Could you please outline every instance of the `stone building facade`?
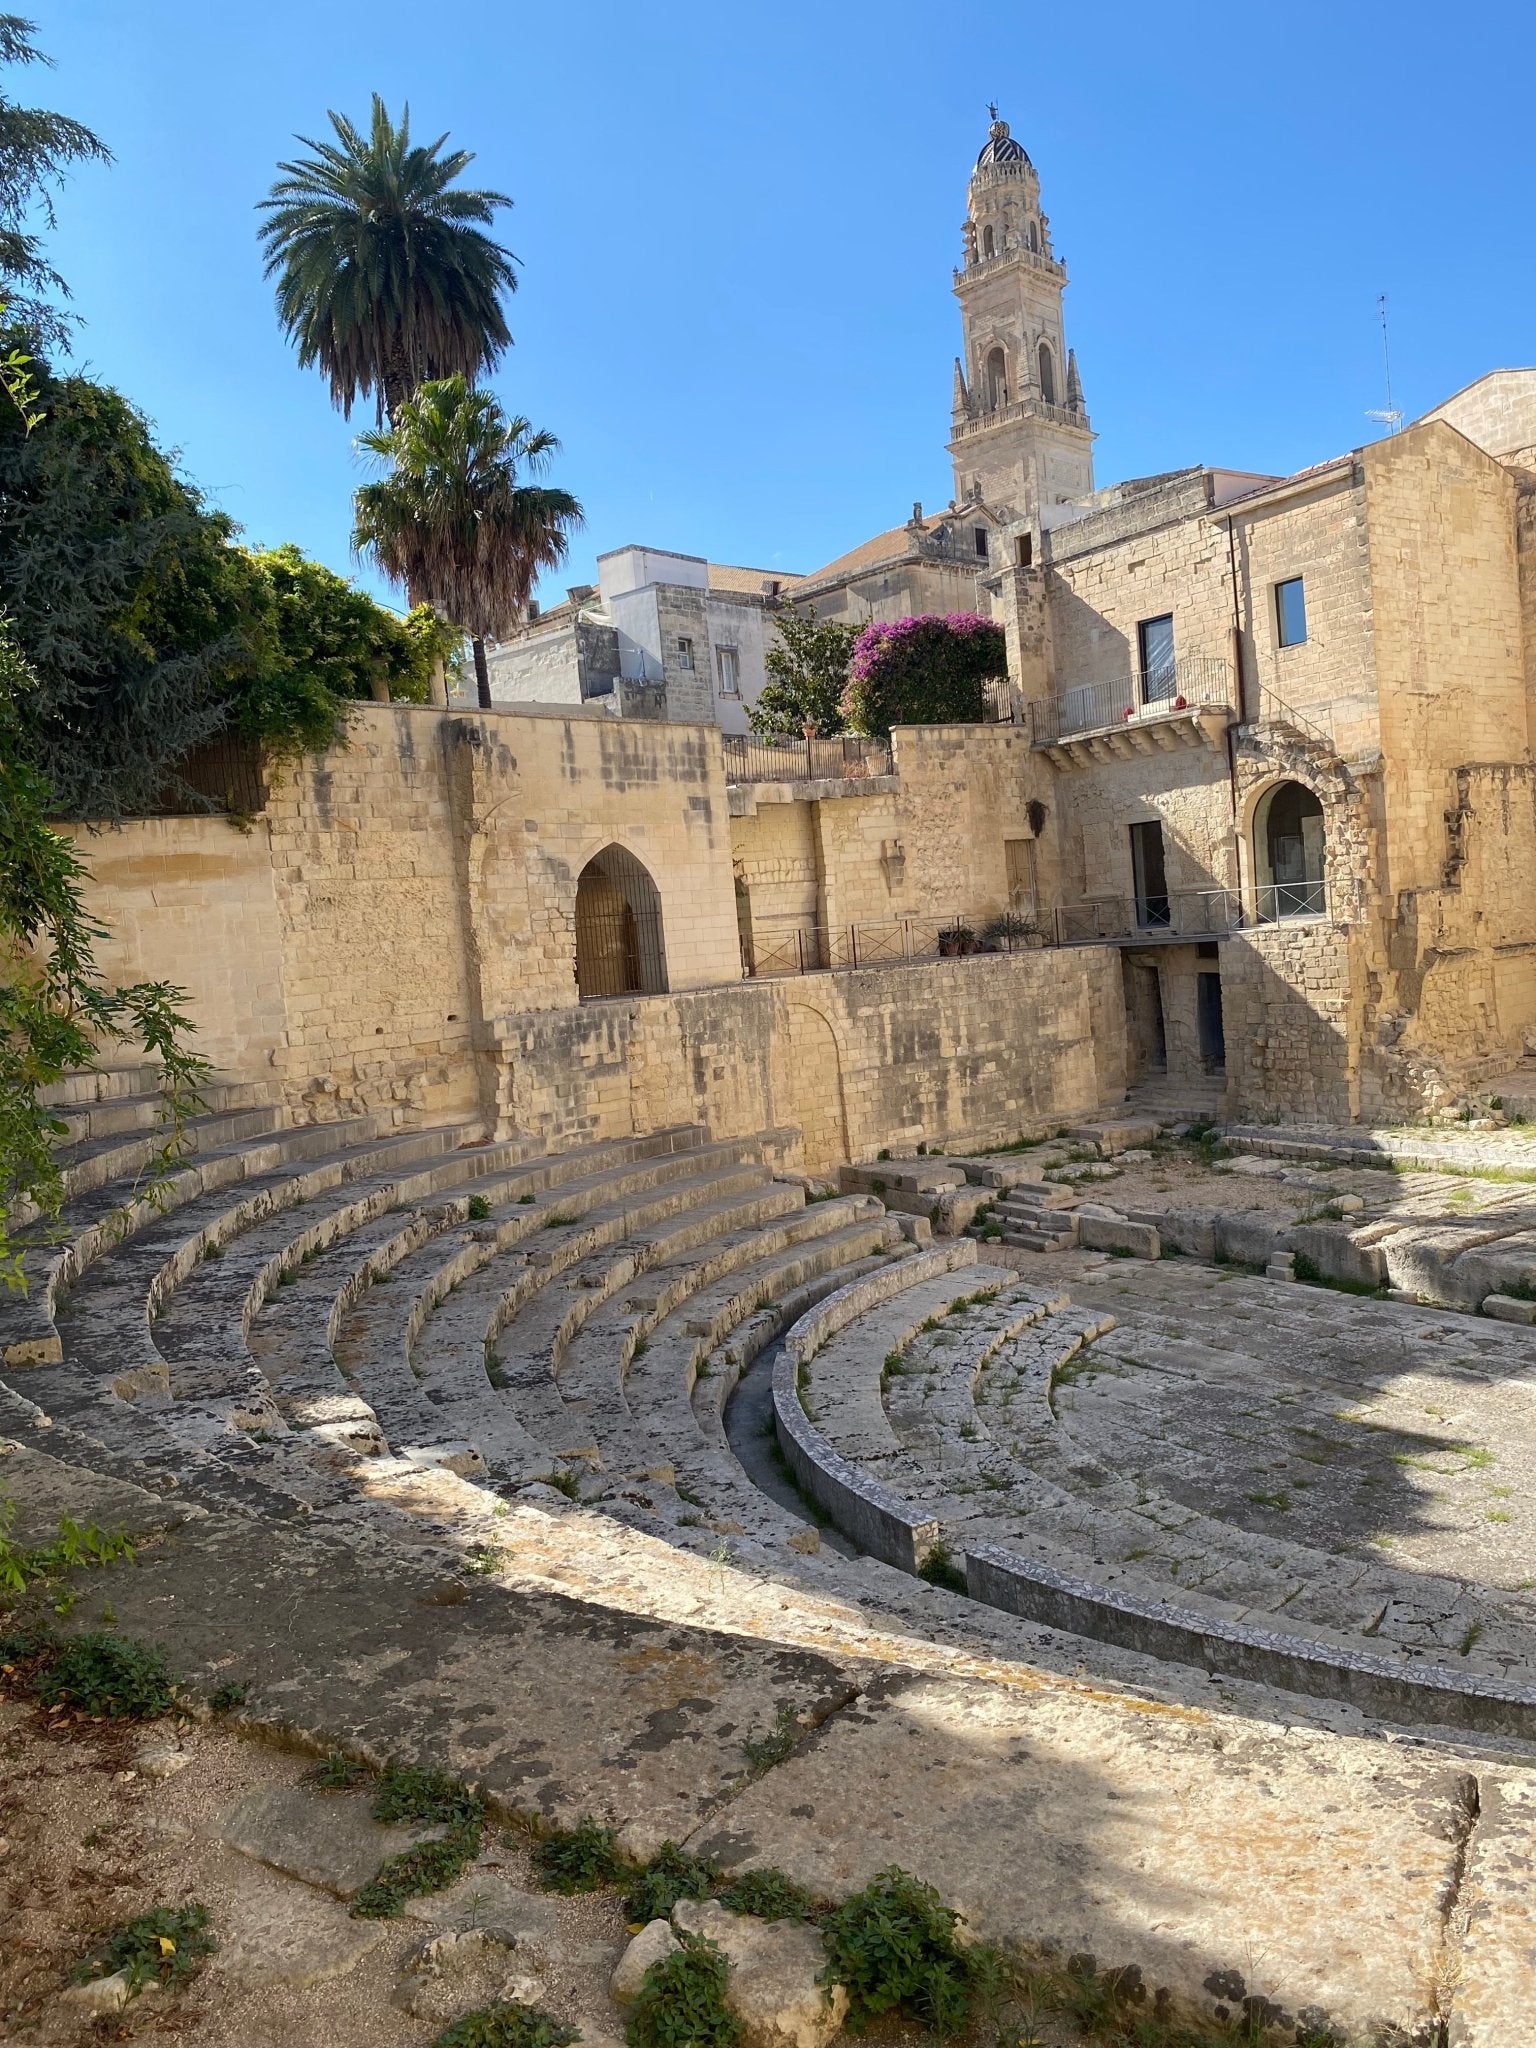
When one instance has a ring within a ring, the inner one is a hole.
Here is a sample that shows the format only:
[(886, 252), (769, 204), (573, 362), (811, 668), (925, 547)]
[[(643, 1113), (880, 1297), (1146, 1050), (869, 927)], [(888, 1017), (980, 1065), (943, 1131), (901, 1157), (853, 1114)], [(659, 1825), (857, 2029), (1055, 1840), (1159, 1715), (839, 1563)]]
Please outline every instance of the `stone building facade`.
[[(1401, 432), (1286, 479), (1201, 467), (1094, 488), (1089, 425), (1060, 310), (1064, 282), (1030, 160), (997, 120), (970, 182), (953, 429), (956, 499), (795, 580), (630, 547), (494, 662), (498, 707), (487, 713), (362, 705), (344, 747), (284, 770), (248, 834), (217, 818), (152, 820), (82, 837), (108, 972), (180, 984), (215, 1065), (267, 1078), (296, 1111), (463, 1117), (552, 1141), (704, 1120), (722, 1136), (772, 1131), (776, 1157), (814, 1170), (887, 1147), (1005, 1141), (1122, 1099), (1128, 1083), (1221, 1084), (1229, 1114), (1274, 1120), (1392, 1118), (1445, 1102), (1536, 1053), (1536, 370), (1496, 370)], [(779, 604), (855, 619), (987, 605), (1005, 628), (1010, 683), (992, 724), (897, 729), (889, 748), (754, 750), (720, 728), (743, 719)]]

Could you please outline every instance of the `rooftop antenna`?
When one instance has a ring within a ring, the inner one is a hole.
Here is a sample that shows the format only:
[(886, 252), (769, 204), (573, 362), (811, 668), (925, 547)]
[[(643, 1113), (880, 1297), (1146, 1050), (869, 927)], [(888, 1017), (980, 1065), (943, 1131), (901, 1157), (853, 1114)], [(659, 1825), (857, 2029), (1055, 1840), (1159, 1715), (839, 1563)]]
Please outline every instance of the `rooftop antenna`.
[(1378, 295), (1377, 304), (1382, 334), (1386, 389), (1386, 404), (1384, 408), (1368, 409), (1365, 416), (1374, 422), (1385, 426), (1390, 434), (1395, 434), (1402, 422), (1402, 411), (1394, 406), (1389, 346), (1387, 296), (1383, 293)]

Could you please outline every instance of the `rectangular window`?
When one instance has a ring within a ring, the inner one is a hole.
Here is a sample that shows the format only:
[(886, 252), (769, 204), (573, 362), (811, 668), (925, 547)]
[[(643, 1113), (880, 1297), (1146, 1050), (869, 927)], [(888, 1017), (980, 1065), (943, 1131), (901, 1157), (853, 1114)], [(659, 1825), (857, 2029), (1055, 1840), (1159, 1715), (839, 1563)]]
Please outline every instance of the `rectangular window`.
[(1141, 621), (1137, 629), (1142, 702), (1148, 704), (1170, 701), (1177, 693), (1172, 614)]
[(689, 637), (680, 635), (677, 644), (678, 667), (684, 671), (692, 671), (694, 667), (694, 641)]
[(740, 672), (739, 651), (734, 647), (721, 647), (716, 650), (719, 692), (721, 696), (735, 698), (740, 696)]
[(1159, 820), (1134, 823), (1129, 828), (1130, 835), (1137, 925), (1143, 928), (1167, 928), (1171, 922), (1171, 908), (1167, 892), (1162, 824)]
[(982, 527), (975, 527), (974, 532), (975, 550), (977, 558), (984, 561), (989, 560), (989, 543), (988, 530)]
[(1305, 604), (1304, 579), (1300, 576), (1275, 584), (1275, 597), (1279, 646), (1288, 647), (1305, 643), (1308, 637)]

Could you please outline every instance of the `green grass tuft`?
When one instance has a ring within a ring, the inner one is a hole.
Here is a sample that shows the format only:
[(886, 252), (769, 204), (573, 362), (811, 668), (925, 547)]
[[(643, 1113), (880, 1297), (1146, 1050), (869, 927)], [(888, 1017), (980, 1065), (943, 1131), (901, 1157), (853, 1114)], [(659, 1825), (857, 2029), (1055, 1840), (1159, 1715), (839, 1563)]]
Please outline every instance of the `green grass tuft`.
[(631, 1868), (619, 1851), (614, 1830), (587, 1819), (571, 1830), (559, 1830), (537, 1843), (532, 1852), (532, 1863), (543, 1888), (566, 1895), (589, 1892), (624, 1881)]

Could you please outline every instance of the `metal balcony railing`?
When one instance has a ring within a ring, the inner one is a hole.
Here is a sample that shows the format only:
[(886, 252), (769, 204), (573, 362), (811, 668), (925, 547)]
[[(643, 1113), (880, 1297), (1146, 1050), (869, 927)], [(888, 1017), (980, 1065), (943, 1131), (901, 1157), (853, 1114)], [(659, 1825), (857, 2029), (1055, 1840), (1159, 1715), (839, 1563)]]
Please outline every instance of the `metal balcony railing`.
[(850, 735), (805, 739), (772, 739), (741, 735), (725, 735), (721, 738), (727, 784), (815, 780), (865, 780), (894, 773), (890, 742)]
[(1222, 936), (1285, 920), (1323, 920), (1329, 916), (1326, 884), (1320, 881), (1305, 882), (1261, 885), (1255, 888), (1253, 910), (1246, 909), (1239, 892), (1223, 889), (1171, 892), (1139, 898), (1107, 895), (1056, 907), (1054, 936), (1058, 945), (1196, 940)]
[(1049, 745), (1078, 734), (1109, 730), (1182, 711), (1234, 707), (1230, 668), (1222, 658), (1183, 656), (1154, 670), (1139, 670), (1108, 681), (1078, 686), (1063, 692), (1054, 700), (1031, 704), (1032, 737), (1035, 745)]
[(930, 961), (937, 958), (976, 957), (1038, 950), (1049, 941), (1032, 916), (952, 913), (944, 916), (834, 926), (808, 925), (781, 931), (757, 930), (743, 960), (746, 974), (759, 978)]

